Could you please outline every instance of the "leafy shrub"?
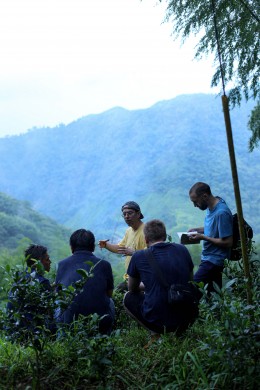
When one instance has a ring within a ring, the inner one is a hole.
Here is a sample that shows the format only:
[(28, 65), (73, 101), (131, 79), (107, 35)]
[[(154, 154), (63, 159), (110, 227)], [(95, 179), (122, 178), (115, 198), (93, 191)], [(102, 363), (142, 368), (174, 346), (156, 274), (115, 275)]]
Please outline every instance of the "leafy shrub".
[(45, 339), (45, 344), (37, 363), (35, 357), (35, 351), (30, 345), (24, 346), (16, 342), (13, 342), (0, 339), (0, 389), (18, 389), (51, 390), (55, 388), (60, 389), (71, 389), (84, 390), (87, 388), (102, 388), (102, 382), (105, 382), (106, 378), (109, 374), (111, 367), (111, 360), (114, 353), (114, 340), (109, 336), (98, 334), (98, 324), (99, 320), (98, 316), (94, 315), (87, 318), (81, 318), (76, 322), (56, 339)]
[(214, 294), (210, 305), (204, 304), (204, 312), (205, 318), (208, 323), (207, 331), (204, 338), (200, 344), (200, 349), (207, 353), (208, 359), (204, 362), (205, 368), (214, 385), (224, 383), (227, 388), (255, 389), (259, 380), (259, 366), (258, 353), (260, 345), (259, 304), (259, 262), (252, 261), (250, 265), (253, 282), (252, 290), (253, 292), (253, 304), (247, 305), (246, 282), (243, 274), (243, 270), (239, 263), (231, 263), (226, 269), (226, 275), (230, 279), (220, 291), (216, 285), (218, 293)]
[[(246, 285), (242, 266), (240, 262), (228, 263), (225, 271), (226, 283), (223, 288), (213, 295), (211, 300), (202, 298), (200, 305), (200, 316), (181, 338), (172, 333), (165, 334), (148, 349), (143, 349), (149, 338), (149, 333), (142, 328), (125, 313), (122, 303), (124, 294), (116, 290), (113, 297), (116, 307), (117, 319), (111, 337), (98, 334), (98, 316), (94, 315), (87, 318), (81, 318), (70, 326), (59, 330), (57, 338), (51, 339), (46, 332), (46, 337), (42, 337), (42, 349), (36, 349), (29, 343), (9, 342), (3, 335), (0, 339), (0, 389), (35, 389), (51, 390), (55, 388), (70, 390), (96, 389), (101, 390), (119, 389), (142, 390), (185, 390), (189, 389), (200, 390), (208, 389), (255, 390), (260, 380), (258, 355), (260, 339), (259, 326), (259, 262), (251, 261), (253, 301), (252, 305), (247, 304)], [(70, 290), (69, 295), (74, 293)]]
[(123, 306), (123, 301), (124, 295), (125, 293), (119, 290), (115, 290), (113, 294), (113, 299), (115, 306), (115, 313), (116, 313), (115, 317), (114, 330), (119, 330), (122, 332), (127, 332), (133, 323), (135, 323), (126, 312)]
[[(61, 366), (65, 365), (71, 376), (70, 381), (74, 387), (77, 382), (77, 378), (87, 377), (87, 381), (100, 380), (105, 374), (105, 368), (111, 364), (110, 358), (114, 350), (110, 337), (99, 334), (98, 330), (100, 317), (96, 315), (81, 318), (69, 326), (58, 325), (57, 340), (56, 335), (57, 328), (54, 324), (54, 313), (58, 310), (66, 310), (76, 295), (81, 292), (84, 285), (92, 274), (80, 268), (78, 272), (82, 278), (77, 281), (73, 287), (46, 289), (36, 276), (42, 272), (42, 264), (38, 262), (34, 271), (20, 267), (12, 268), (6, 265), (6, 274), (9, 281), (11, 308), (6, 312), (2, 310), (0, 318), (3, 337), (2, 350), (8, 354), (11, 349), (18, 349), (21, 361), (27, 356), (26, 363), (26, 375), (22, 369), (23, 375), (31, 377), (32, 388), (39, 390), (45, 382), (43, 388), (49, 388), (47, 382), (42, 380), (46, 371), (52, 373), (54, 383), (59, 375), (53, 373), (53, 368), (50, 362), (54, 345), (58, 348), (59, 357), (55, 356), (55, 360), (65, 359)], [(17, 385), (20, 372), (14, 376), (3, 362), (1, 367), (6, 373), (10, 381)], [(72, 367), (76, 368), (77, 375), (72, 375)], [(10, 342), (15, 346), (9, 348)], [(66, 357), (62, 351), (66, 351)], [(65, 382), (63, 388), (67, 388)], [(15, 367), (13, 373), (17, 371)], [(67, 381), (67, 376), (63, 374)]]

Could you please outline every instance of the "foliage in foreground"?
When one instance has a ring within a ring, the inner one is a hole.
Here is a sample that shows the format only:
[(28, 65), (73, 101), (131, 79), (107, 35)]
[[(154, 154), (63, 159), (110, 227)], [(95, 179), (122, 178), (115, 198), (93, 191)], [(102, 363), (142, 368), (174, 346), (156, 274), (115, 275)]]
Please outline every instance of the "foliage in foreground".
[(251, 137), (249, 141), (249, 151), (251, 152), (258, 146), (260, 139), (260, 101), (259, 99), (256, 106), (252, 111), (250, 119), (248, 123), (248, 126), (252, 133)]
[(259, 320), (259, 263), (255, 261), (250, 263), (253, 280), (253, 305), (247, 305), (245, 282), (240, 262), (230, 263), (226, 269), (226, 286), (208, 301), (203, 297), (200, 306), (200, 316), (194, 325), (179, 339), (173, 334), (163, 335), (159, 341), (151, 345), (148, 350), (143, 348), (149, 338), (148, 333), (129, 318), (122, 309), (122, 294), (116, 291), (114, 296), (117, 312), (116, 328), (110, 336), (99, 335), (97, 324), (98, 318), (94, 316), (77, 322), (68, 330), (60, 330), (57, 338), (53, 340), (45, 338), (44, 348), (40, 351), (38, 366), (36, 364), (34, 349), (31, 345), (7, 341), (4, 331), (0, 340), (0, 389), (52, 389), (56, 388), (69, 389), (169, 389), (240, 389), (251, 390), (256, 389), (260, 380), (258, 354), (260, 343)]
[[(243, 1), (223, 0), (217, 1), (215, 0), (206, 2), (200, 0), (178, 1), (167, 0), (167, 5), (166, 18), (173, 21), (173, 32), (176, 36), (181, 35), (185, 39), (192, 33), (198, 34), (200, 31), (203, 34), (198, 42), (196, 57), (200, 58), (203, 54), (214, 53), (215, 59), (216, 70), (212, 80), (212, 86), (216, 86), (221, 80), (222, 76), (225, 84), (231, 81), (233, 86), (230, 91), (230, 98), (233, 104), (240, 104), (243, 94), (247, 101), (252, 95), (255, 100), (259, 95), (259, 13), (260, 9), (258, 0)], [(222, 70), (219, 61), (219, 54), (221, 55), (222, 65)]]

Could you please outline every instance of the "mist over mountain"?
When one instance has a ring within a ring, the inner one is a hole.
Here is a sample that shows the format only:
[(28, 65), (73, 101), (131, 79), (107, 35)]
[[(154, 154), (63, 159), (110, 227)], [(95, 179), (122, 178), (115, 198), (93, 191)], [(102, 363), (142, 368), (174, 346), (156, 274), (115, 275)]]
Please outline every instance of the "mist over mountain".
[[(50, 128), (33, 129), (25, 134), (0, 139), (0, 150), (1, 156), (0, 169), (1, 185), (0, 190), (18, 199), (29, 201), (36, 210), (73, 229), (83, 227), (93, 230), (97, 238), (108, 237), (112, 240), (121, 236), (126, 227), (121, 216), (121, 205), (128, 200), (135, 200), (140, 204), (146, 221), (155, 217), (163, 220), (171, 234), (203, 223), (204, 213), (194, 208), (188, 197), (189, 188), (197, 181), (204, 181), (210, 184), (213, 194), (222, 196), (235, 213), (235, 203), (221, 99), (213, 95), (197, 94), (195, 95), (181, 95), (174, 99), (160, 102), (147, 109), (131, 111), (118, 107), (97, 115), (88, 115), (69, 124)], [(231, 111), (231, 118), (244, 215), (256, 233), (260, 233), (259, 218), (259, 186), (260, 154), (259, 149), (252, 153), (248, 153), (248, 140), (250, 136), (247, 126), (250, 112), (254, 103), (245, 103)]]

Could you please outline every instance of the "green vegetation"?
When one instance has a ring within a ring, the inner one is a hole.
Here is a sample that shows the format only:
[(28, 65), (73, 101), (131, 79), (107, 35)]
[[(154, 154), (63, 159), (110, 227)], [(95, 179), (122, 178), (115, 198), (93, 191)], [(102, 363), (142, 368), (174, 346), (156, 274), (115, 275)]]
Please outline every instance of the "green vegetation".
[[(199, 59), (203, 56), (213, 52), (215, 72), (212, 78), (212, 86), (221, 85), (224, 95), (227, 88), (231, 87), (228, 93), (230, 101), (234, 106), (241, 103), (243, 95), (247, 101), (253, 96), (254, 99), (259, 99), (259, 91), (260, 63), (259, 59), (260, 41), (259, 25), (260, 19), (260, 8), (258, 0), (240, 1), (223, 0), (219, 1), (214, 0), (206, 2), (200, 0), (178, 1), (167, 0), (166, 20), (172, 22), (173, 28), (173, 35), (177, 37), (181, 36), (183, 40), (187, 39), (191, 34), (199, 35), (196, 51), (195, 58)], [(251, 114), (251, 118), (248, 124), (252, 134), (248, 148), (252, 151), (259, 141), (259, 101), (256, 107)], [(258, 110), (258, 120), (255, 118)]]
[[(181, 35), (184, 40), (192, 34), (196, 35), (202, 32), (197, 47), (196, 57), (199, 58), (211, 52), (214, 54), (214, 64), (216, 68), (212, 81), (213, 87), (221, 83), (221, 78), (223, 75), (225, 85), (231, 81), (232, 85), (230, 92), (230, 97), (234, 104), (240, 104), (243, 94), (247, 100), (252, 96), (256, 99), (259, 95), (259, 20), (259, 13), (260, 9), (258, 0), (240, 1), (234, 1), (226, 0), (205, 2), (200, 0), (178, 1), (167, 0), (167, 6), (166, 19), (173, 22), (173, 32), (175, 36)], [(222, 70), (219, 61), (219, 54), (221, 54)]]
[(20, 256), (23, 249), (31, 242), (41, 245), (47, 246), (51, 257), (57, 260), (68, 255), (69, 249), (68, 244), (71, 231), (63, 226), (59, 225), (53, 220), (40, 214), (32, 209), (28, 201), (19, 201), (5, 194), (0, 192), (0, 248), (1, 264), (5, 263), (8, 257), (12, 259), (12, 264), (15, 264)]
[(253, 110), (249, 121), (248, 124), (249, 129), (253, 132), (249, 141), (249, 150), (252, 152), (256, 146), (257, 148), (260, 138), (260, 102), (259, 100), (256, 106)]
[(57, 338), (51, 338), (44, 332), (38, 332), (38, 344), (7, 340), (5, 329), (1, 329), (0, 348), (0, 389), (23, 389), (48, 390), (56, 388), (81, 390), (86, 389), (168, 389), (192, 389), (196, 390), (209, 389), (234, 389), (253, 390), (258, 387), (260, 376), (258, 354), (260, 344), (259, 335), (259, 261), (250, 261), (253, 278), (253, 304), (249, 307), (246, 302), (246, 290), (242, 267), (240, 262), (229, 263), (226, 268), (226, 283), (222, 290), (213, 296), (211, 301), (202, 300), (200, 306), (200, 317), (193, 326), (179, 339), (173, 334), (162, 335), (161, 339), (150, 345), (149, 349), (143, 349), (149, 339), (148, 332), (141, 328), (127, 316), (122, 307), (122, 293), (115, 292), (114, 297), (117, 313), (115, 328), (110, 337), (98, 334), (96, 316), (79, 320), (67, 332), (59, 333)]

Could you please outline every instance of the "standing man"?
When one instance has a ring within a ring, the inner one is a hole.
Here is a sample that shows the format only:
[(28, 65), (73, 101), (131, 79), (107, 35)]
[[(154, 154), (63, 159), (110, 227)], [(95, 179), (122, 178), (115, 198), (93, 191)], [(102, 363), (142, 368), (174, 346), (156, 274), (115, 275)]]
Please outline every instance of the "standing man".
[(228, 256), (233, 241), (232, 234), (232, 214), (230, 210), (223, 199), (217, 196), (213, 196), (210, 188), (208, 184), (201, 182), (196, 182), (191, 188), (189, 192), (190, 200), (193, 202), (194, 206), (202, 210), (206, 210), (206, 214), (203, 227), (189, 229), (190, 232), (197, 231), (198, 233), (191, 236), (189, 240), (203, 240), (203, 247), (200, 266), (194, 277), (194, 282), (204, 282), (205, 285), (208, 284), (208, 293), (214, 291), (213, 282), (219, 285), (220, 289), (222, 286), (222, 274), (224, 265), (224, 261)]
[(129, 227), (126, 232), (122, 240), (117, 244), (112, 244), (107, 241), (109, 240), (100, 240), (99, 243), (100, 248), (103, 249), (104, 248), (114, 253), (120, 254), (125, 256), (125, 270), (127, 271), (128, 266), (130, 262), (132, 255), (138, 250), (146, 248), (146, 244), (143, 232), (144, 223), (141, 221), (144, 217), (140, 209), (140, 207), (136, 202), (132, 201), (128, 201), (121, 208), (122, 212), (122, 216)]
[(101, 333), (110, 333), (114, 319), (115, 311), (112, 296), (114, 285), (111, 264), (105, 260), (101, 260), (93, 254), (95, 247), (95, 237), (91, 231), (83, 229), (78, 229), (70, 236), (70, 244), (72, 255), (58, 263), (58, 267), (56, 279), (56, 284), (60, 284), (67, 287), (76, 283), (81, 277), (77, 270), (82, 269), (93, 272), (93, 276), (88, 279), (85, 284), (82, 292), (75, 297), (72, 303), (66, 311), (60, 316), (60, 322), (68, 324), (78, 319), (79, 315), (87, 316), (96, 313), (101, 316), (104, 316), (99, 323), (99, 329)]
[[(184, 302), (180, 305), (172, 306), (168, 303), (168, 289), (162, 283), (154, 266), (153, 268), (147, 257), (147, 249), (138, 251), (134, 254), (128, 268), (129, 280), (128, 285), (129, 291), (125, 294), (124, 301), (125, 308), (129, 315), (135, 319), (142, 326), (153, 333), (152, 340), (158, 338), (160, 333), (169, 332), (175, 332), (180, 333), (187, 329), (194, 321), (198, 313), (197, 305)], [(180, 244), (166, 242), (166, 228), (162, 221), (156, 219), (148, 222), (144, 225), (144, 234), (147, 246), (152, 253), (155, 261), (165, 281), (169, 285), (175, 283), (187, 285), (193, 278), (193, 263), (189, 252), (185, 246)], [(143, 281), (145, 292), (140, 291), (140, 281)]]

